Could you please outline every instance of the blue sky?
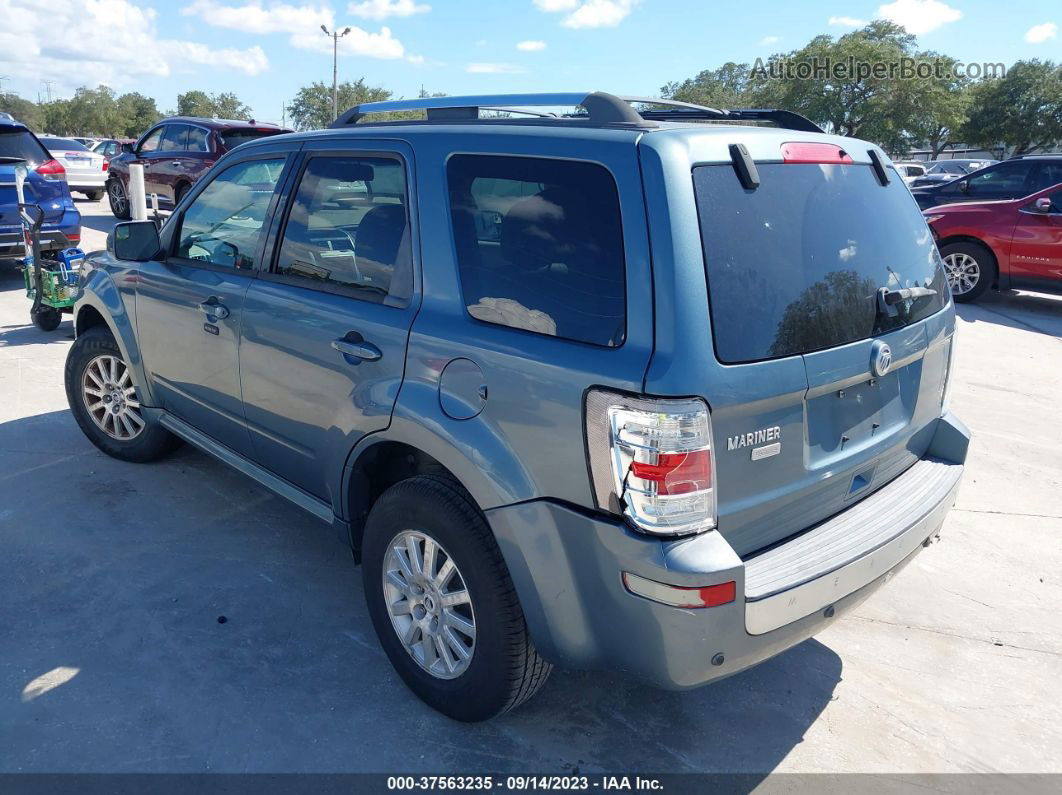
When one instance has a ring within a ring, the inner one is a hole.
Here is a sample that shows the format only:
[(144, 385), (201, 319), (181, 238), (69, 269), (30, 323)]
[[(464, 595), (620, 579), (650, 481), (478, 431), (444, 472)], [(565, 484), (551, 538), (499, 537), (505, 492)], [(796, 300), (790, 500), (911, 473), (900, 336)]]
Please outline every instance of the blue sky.
[(873, 18), (892, 17), (919, 34), (919, 45), (969, 61), (1005, 62), (1034, 57), (1062, 60), (1062, 5), (1056, 0), (1031, 0), (1010, 4), (987, 0), (896, 0), (887, 3), (831, 0), (745, 3), (687, 0), (282, 0), (0, 0), (0, 72), (3, 88), (34, 100), (51, 83), (52, 96), (69, 96), (78, 85), (104, 82), (119, 91), (136, 90), (155, 97), (162, 111), (174, 108), (177, 93), (195, 88), (212, 92), (233, 91), (252, 107), (257, 118), (280, 121), (281, 105), (312, 80), (331, 81), (331, 42), (319, 31), (319, 23), (354, 29), (342, 42), (339, 80), (360, 78), (411, 97), (421, 88), (453, 94), (520, 91), (601, 90), (633, 94), (657, 94), (662, 84), (732, 60), (747, 61), (796, 48), (820, 32), (840, 35)]

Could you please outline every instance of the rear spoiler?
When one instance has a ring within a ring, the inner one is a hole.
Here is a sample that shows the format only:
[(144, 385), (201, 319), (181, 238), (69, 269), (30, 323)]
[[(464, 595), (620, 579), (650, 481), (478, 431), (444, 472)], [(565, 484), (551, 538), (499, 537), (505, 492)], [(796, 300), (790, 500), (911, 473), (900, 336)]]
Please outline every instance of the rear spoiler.
[(747, 121), (751, 122), (764, 121), (771, 122), (780, 128), (816, 133), (824, 132), (818, 125), (800, 114), (788, 110), (772, 109), (722, 109), (700, 108), (698, 109), (662, 110), (643, 110), (638, 113), (646, 120), (674, 122), (686, 121)]

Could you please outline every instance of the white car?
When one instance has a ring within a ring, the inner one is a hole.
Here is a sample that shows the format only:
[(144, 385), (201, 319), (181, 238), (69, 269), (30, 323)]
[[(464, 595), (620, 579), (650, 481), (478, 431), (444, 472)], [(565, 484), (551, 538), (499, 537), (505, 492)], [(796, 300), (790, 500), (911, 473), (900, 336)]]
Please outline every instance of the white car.
[(101, 155), (91, 151), (77, 140), (50, 136), (40, 136), (39, 140), (48, 150), (54, 159), (61, 163), (65, 169), (70, 191), (83, 193), (91, 200), (96, 201), (102, 198), (105, 192), (105, 185), (107, 174), (106, 159)]
[(894, 162), (894, 164), (905, 183), (909, 185), (916, 179), (925, 175), (927, 171), (927, 167), (925, 163), (916, 161), (907, 161), (905, 162)]

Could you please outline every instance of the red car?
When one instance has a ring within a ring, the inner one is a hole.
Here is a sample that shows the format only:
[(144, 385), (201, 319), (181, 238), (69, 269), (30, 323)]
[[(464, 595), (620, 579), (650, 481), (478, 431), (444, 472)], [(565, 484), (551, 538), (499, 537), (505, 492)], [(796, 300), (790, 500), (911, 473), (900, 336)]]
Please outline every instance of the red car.
[(923, 211), (944, 262), (950, 288), (957, 303), (978, 300), (991, 286), (1003, 290), (1016, 288), (1048, 292), (1062, 293), (1062, 183), (1020, 199), (941, 205)]
[(130, 149), (110, 158), (106, 187), (112, 213), (119, 219), (128, 220), (130, 216), (128, 181), (129, 165), (135, 163), (144, 166), (145, 194), (157, 194), (160, 209), (175, 208), (185, 193), (223, 154), (247, 141), (293, 131), (270, 123), (186, 117), (172, 117), (161, 120), (148, 130)]

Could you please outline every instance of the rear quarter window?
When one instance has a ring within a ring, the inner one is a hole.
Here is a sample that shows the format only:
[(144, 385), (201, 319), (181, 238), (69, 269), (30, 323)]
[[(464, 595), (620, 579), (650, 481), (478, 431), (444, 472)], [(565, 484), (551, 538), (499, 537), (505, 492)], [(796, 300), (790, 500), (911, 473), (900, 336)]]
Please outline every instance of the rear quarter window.
[(623, 344), (626, 328), (625, 267), (619, 199), (616, 184), (608, 169), (594, 163), (526, 157), (483, 155), (455, 155), (448, 160), (447, 171), (452, 225), (463, 299), (467, 312), (479, 321), (611, 348)]

